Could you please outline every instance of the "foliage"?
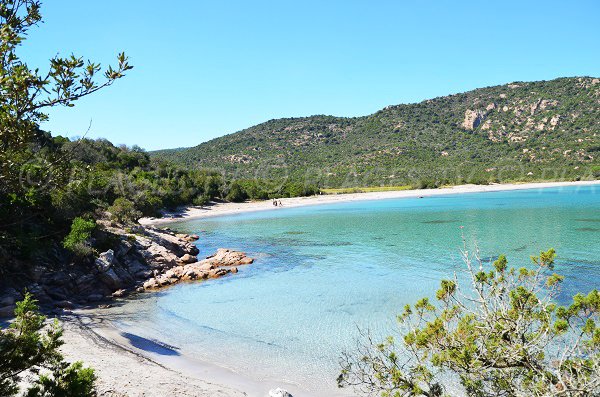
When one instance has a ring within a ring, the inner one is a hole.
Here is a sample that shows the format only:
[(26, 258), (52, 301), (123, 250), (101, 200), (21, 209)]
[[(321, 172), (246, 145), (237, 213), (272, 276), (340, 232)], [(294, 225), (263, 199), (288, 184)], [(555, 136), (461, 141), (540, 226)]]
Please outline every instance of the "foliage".
[(242, 188), (240, 184), (236, 182), (232, 183), (226, 196), (226, 200), (232, 202), (241, 202), (245, 201), (248, 197), (246, 191)]
[(136, 210), (135, 206), (133, 202), (123, 197), (119, 197), (114, 201), (113, 205), (108, 208), (112, 218), (122, 223), (128, 223), (136, 221), (141, 215), (140, 211)]
[(92, 397), (96, 395), (94, 388), (95, 377), (93, 368), (83, 368), (82, 362), (77, 362), (70, 364), (61, 361), (53, 364), (51, 370), (51, 376), (42, 374), (36, 381), (34, 386), (28, 390), (26, 397)]
[(380, 343), (375, 343), (369, 333), (358, 345), (357, 351), (344, 354), (338, 383), (342, 387), (352, 386), (367, 395), (396, 396), (444, 396), (458, 393), (448, 385), (457, 382), (462, 394), (470, 396), (597, 396), (600, 392), (600, 329), (596, 326), (600, 312), (600, 293), (595, 289), (587, 295), (577, 294), (570, 305), (560, 306), (555, 303), (563, 277), (553, 272), (555, 253), (552, 249), (532, 258), (533, 268), (510, 268), (505, 256), (500, 256), (490, 268), (464, 249), (463, 255), (468, 271), (468, 288), (464, 288), (457, 278), (442, 281), (433, 304), (427, 297), (405, 307), (398, 319), (401, 334), (400, 338), (391, 337)]
[[(186, 149), (163, 150), (150, 153), (152, 157), (200, 169), (218, 169), (223, 175), (233, 175), (237, 178), (299, 182), (322, 188), (339, 188), (410, 185), (416, 188), (468, 183), (483, 184), (511, 181), (571, 180), (597, 178), (599, 162), (598, 149), (600, 145), (600, 79), (582, 77), (487, 87), (464, 93), (437, 98), (413, 104), (390, 106), (371, 115), (352, 118), (319, 115), (307, 117), (272, 120)], [(463, 125), (467, 111), (481, 112), (483, 120), (471, 130)]]
[(73, 221), (71, 226), (71, 230), (63, 241), (63, 247), (73, 252), (83, 255), (89, 253), (89, 244), (89, 240), (96, 226), (96, 222), (90, 219), (85, 219), (77, 216)]
[[(66, 230), (74, 217), (80, 215), (70, 209), (66, 210), (66, 214), (58, 214), (51, 202), (50, 191), (56, 191), (56, 200), (67, 209), (69, 198), (60, 195), (71, 176), (68, 154), (59, 149), (66, 140), (62, 138), (53, 139), (50, 135), (39, 130), (39, 123), (49, 119), (45, 111), (56, 106), (72, 107), (76, 101), (114, 83), (132, 68), (123, 52), (117, 56), (117, 66), (104, 69), (98, 64), (73, 55), (66, 57), (56, 56), (51, 59), (45, 73), (30, 68), (18, 55), (18, 47), (22, 45), (30, 30), (41, 22), (40, 2), (36, 0), (0, 0), (0, 264), (7, 260), (8, 252), (25, 253), (43, 246), (28, 239), (34, 235), (59, 237), (58, 242), (65, 236), (48, 230), (46, 226)], [(0, 274), (5, 268), (0, 265)]]
[(85, 397), (95, 395), (93, 391), (93, 384), (95, 379), (92, 369), (85, 368), (78, 362), (71, 365), (65, 362), (58, 349), (62, 344), (62, 331), (56, 320), (52, 325), (45, 326), (45, 317), (39, 313), (36, 301), (28, 292), (22, 301), (17, 303), (15, 311), (15, 321), (6, 329), (0, 329), (0, 396), (12, 396), (17, 394), (19, 390), (19, 382), (23, 373), (28, 370), (36, 374), (45, 370), (39, 377), (32, 389), (28, 391), (28, 396), (67, 397)]

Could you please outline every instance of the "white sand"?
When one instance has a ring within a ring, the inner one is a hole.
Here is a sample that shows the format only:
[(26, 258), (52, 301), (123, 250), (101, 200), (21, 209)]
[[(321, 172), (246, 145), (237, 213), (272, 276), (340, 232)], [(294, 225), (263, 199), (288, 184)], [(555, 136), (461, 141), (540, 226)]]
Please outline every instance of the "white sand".
[(323, 195), (306, 197), (284, 198), (280, 199), (283, 205), (282, 207), (275, 207), (270, 200), (239, 203), (218, 203), (203, 207), (185, 207), (176, 213), (165, 213), (163, 218), (143, 218), (138, 221), (144, 225), (163, 224), (185, 220), (227, 215), (256, 211), (271, 210), (277, 210), (281, 208), (299, 207), (303, 206), (355, 201), (389, 199), (397, 198), (424, 197), (452, 194), (501, 191), (554, 187), (593, 185), (600, 184), (600, 180), (595, 181), (559, 182), (508, 184), (478, 185), (463, 185), (437, 189), (425, 189), (377, 192)]
[[(91, 320), (92, 317), (75, 317), (63, 322), (65, 344), (60, 348), (68, 362), (83, 361), (84, 365), (94, 368), (97, 378), (98, 397), (160, 397), (171, 396), (184, 397), (238, 397), (256, 395), (240, 391), (237, 387), (233, 373), (222, 383), (235, 386), (226, 386), (201, 380), (201, 376), (190, 376), (179, 370), (171, 369), (153, 360), (120, 340), (117, 332), (109, 326), (96, 323), (97, 319)], [(82, 318), (87, 324), (81, 323)]]
[[(134, 343), (110, 322), (110, 314), (106, 314), (102, 308), (89, 310), (77, 310), (74, 314), (60, 318), (64, 330), (63, 345), (60, 350), (69, 362), (82, 361), (84, 365), (94, 368), (97, 378), (96, 385), (99, 397), (268, 397), (269, 390), (280, 387), (287, 390), (294, 396), (315, 397), (346, 397), (353, 394), (349, 389), (344, 392), (324, 395), (319, 393), (309, 393), (290, 382), (252, 379), (231, 369), (222, 367), (190, 357), (176, 349), (161, 346), (156, 350), (156, 341), (142, 340)], [(172, 355), (166, 354), (160, 350), (170, 350), (178, 353)], [(198, 343), (211, 343), (205, 340)]]

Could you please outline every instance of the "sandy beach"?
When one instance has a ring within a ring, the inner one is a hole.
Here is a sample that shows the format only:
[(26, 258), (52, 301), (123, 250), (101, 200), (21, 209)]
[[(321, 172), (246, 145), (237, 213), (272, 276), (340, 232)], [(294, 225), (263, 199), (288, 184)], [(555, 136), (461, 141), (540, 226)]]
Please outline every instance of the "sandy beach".
[(64, 331), (64, 344), (60, 349), (68, 362), (82, 361), (84, 365), (94, 368), (97, 377), (96, 386), (99, 397), (162, 397), (166, 396), (183, 397), (269, 397), (269, 391), (281, 387), (296, 396), (321, 397), (326, 396), (309, 393), (291, 383), (278, 383), (262, 380), (251, 379), (235, 371), (235, 369), (222, 367), (187, 356), (176, 347), (171, 346), (122, 331), (115, 326), (103, 309), (83, 309), (59, 318)]
[(168, 367), (132, 345), (115, 329), (108, 324), (104, 324), (100, 317), (92, 315), (79, 315), (68, 317), (62, 320), (65, 344), (60, 349), (68, 361), (83, 361), (84, 365), (94, 368), (97, 378), (97, 388), (99, 397), (162, 397), (166, 396), (237, 397), (254, 395), (241, 390), (242, 385), (237, 385), (232, 375), (221, 384), (203, 380), (209, 377), (185, 375), (182, 370)]
[[(278, 387), (286, 388), (294, 395), (307, 395), (287, 385), (267, 384), (245, 378), (231, 369), (218, 367), (209, 363), (203, 363), (188, 359), (174, 348), (121, 332), (111, 324), (109, 315), (105, 315), (102, 309), (78, 311), (63, 318), (66, 344), (61, 349), (68, 360), (73, 361), (79, 360), (94, 368), (98, 377), (99, 396), (119, 397), (164, 396), (204, 396), (209, 397), (267, 396), (270, 389)], [(600, 185), (600, 181), (582, 181), (578, 182), (559, 182), (491, 185), (465, 185), (446, 188), (329, 195), (281, 199), (284, 208), (355, 201), (434, 196), (452, 194), (501, 191), (568, 186)], [(236, 203), (217, 203), (207, 207), (190, 207), (173, 214), (165, 214), (164, 218), (143, 218), (140, 223), (148, 225), (217, 216), (230, 215), (254, 211), (279, 210), (268, 200), (256, 202)]]
[(327, 194), (315, 196), (287, 198), (280, 199), (282, 207), (275, 207), (271, 200), (257, 201), (238, 203), (216, 203), (203, 207), (185, 207), (176, 212), (165, 212), (163, 218), (143, 218), (138, 221), (143, 225), (150, 225), (163, 224), (185, 220), (196, 219), (217, 216), (231, 215), (248, 212), (258, 211), (273, 210), (314, 205), (358, 201), (419, 197), (428, 197), (440, 195), (518, 190), (542, 188), (575, 186), (594, 185), (600, 184), (600, 180), (594, 181), (556, 182), (477, 185), (463, 185), (434, 189), (424, 189), (342, 194)]

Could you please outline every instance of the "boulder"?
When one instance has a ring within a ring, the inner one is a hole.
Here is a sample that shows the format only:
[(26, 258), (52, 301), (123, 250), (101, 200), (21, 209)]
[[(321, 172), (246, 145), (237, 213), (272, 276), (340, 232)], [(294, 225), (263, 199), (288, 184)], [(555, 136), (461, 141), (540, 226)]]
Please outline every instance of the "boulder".
[(8, 305), (0, 307), (0, 318), (3, 317), (10, 317), (14, 316), (14, 311), (16, 306), (13, 304), (9, 305)]
[(180, 262), (188, 264), (197, 262), (197, 257), (189, 254), (185, 254), (179, 258)]
[(11, 295), (13, 294), (8, 294), (1, 297), (0, 298), (0, 307), (9, 306), (15, 304), (16, 300), (15, 296)]
[(285, 390), (280, 388), (276, 388), (269, 391), (269, 397), (293, 397), (290, 393)]
[(118, 289), (118, 290), (112, 293), (112, 297), (116, 298), (120, 298), (125, 296), (127, 295), (127, 291), (124, 289)]
[(57, 301), (62, 301), (67, 300), (67, 298), (64, 290), (60, 288), (45, 288), (45, 291), (48, 296)]
[(143, 288), (146, 289), (152, 289), (158, 287), (158, 285), (155, 278), (150, 278), (143, 283)]
[(202, 264), (210, 264), (216, 266), (236, 266), (245, 265), (253, 263), (253, 258), (247, 257), (244, 252), (235, 251), (228, 249), (221, 248), (213, 255), (208, 257), (200, 262)]
[(70, 310), (74, 309), (75, 305), (71, 302), (67, 300), (61, 300), (63, 301), (59, 301), (55, 302), (55, 306), (61, 308)]
[(106, 285), (108, 287), (112, 289), (118, 289), (122, 287), (123, 282), (113, 269), (108, 269), (108, 270), (104, 272), (99, 274), (100, 281)]
[(91, 294), (87, 296), (86, 300), (89, 302), (96, 302), (100, 301), (104, 299), (104, 296), (100, 294)]
[(97, 259), (96, 258), (95, 264), (99, 271), (104, 272), (108, 271), (113, 264), (115, 258), (113, 249), (109, 249), (108, 251), (101, 253)]

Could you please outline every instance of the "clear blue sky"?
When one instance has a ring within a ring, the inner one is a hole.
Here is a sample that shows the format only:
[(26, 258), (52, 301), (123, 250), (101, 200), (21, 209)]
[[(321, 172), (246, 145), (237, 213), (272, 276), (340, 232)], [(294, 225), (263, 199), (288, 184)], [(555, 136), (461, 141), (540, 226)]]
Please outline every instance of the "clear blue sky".
[(52, 110), (50, 121), (42, 126), (56, 134), (75, 136), (83, 134), (93, 119), (89, 137), (105, 137), (116, 143), (137, 144), (149, 150), (189, 146), (275, 118), (321, 114), (356, 116), (369, 114), (387, 105), (420, 101), (429, 98), (512, 81), (544, 80), (562, 76), (588, 75), (600, 76), (600, 1), (382, 1), (325, 0), (221, 1), (183, 0), (171, 2), (155, 0), (106, 0), (102, 1), (46, 0), (42, 11), (46, 22), (32, 32), (20, 53), (28, 62), (45, 70), (49, 58), (55, 54), (76, 54), (107, 64), (120, 50), (125, 50), (135, 67), (127, 77), (106, 90), (79, 102), (75, 108)]

